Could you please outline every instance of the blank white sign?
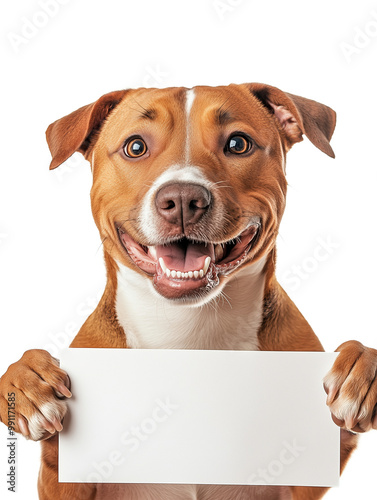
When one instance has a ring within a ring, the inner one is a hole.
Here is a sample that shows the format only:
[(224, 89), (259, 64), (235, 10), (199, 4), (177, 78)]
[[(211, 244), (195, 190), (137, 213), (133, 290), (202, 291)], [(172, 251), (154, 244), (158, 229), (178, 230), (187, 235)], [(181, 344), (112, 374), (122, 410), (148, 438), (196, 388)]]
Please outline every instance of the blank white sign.
[(322, 380), (336, 358), (336, 353), (172, 350), (123, 349), (69, 349), (61, 356), (61, 365), (70, 375), (73, 394), (59, 444), (59, 481), (66, 482), (216, 484), (256, 484), (334, 486), (338, 484), (340, 435), (339, 428), (333, 423), (327, 406)]

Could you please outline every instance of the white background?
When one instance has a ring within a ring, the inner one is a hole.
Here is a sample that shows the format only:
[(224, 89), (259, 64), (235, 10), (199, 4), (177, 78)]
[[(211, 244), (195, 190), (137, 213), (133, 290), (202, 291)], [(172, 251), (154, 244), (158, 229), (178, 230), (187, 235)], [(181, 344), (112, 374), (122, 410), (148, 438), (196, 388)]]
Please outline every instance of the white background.
[[(307, 140), (295, 146), (288, 156), (288, 205), (278, 241), (278, 277), (322, 341), (326, 350), (333, 350), (346, 339), (357, 339), (368, 345), (377, 347), (375, 317), (376, 284), (375, 231), (377, 170), (375, 148), (377, 140), (376, 109), (377, 3), (364, 0), (301, 2), (297, 1), (205, 0), (176, 1), (170, 0), (100, 1), (72, 0), (43, 16), (40, 0), (22, 0), (0, 4), (2, 71), (0, 221), (0, 329), (1, 333), (0, 374), (27, 349), (48, 346), (55, 354), (65, 346), (94, 307), (105, 282), (100, 241), (90, 213), (89, 192), (91, 183), (89, 166), (78, 157), (52, 173), (48, 169), (50, 158), (43, 132), (51, 122), (109, 91), (130, 87), (212, 85), (258, 81), (328, 104), (338, 112), (338, 124), (332, 143), (337, 156), (335, 161), (322, 154)], [(329, 493), (326, 499), (375, 499), (375, 483), (377, 431), (364, 436), (342, 478), (340, 488)], [(19, 439), (19, 490), (15, 498), (35, 500), (40, 445)], [(6, 428), (0, 427), (0, 496), (6, 491)], [(333, 247), (321, 262), (315, 260), (319, 238), (332, 240)], [(18, 46), (12, 39), (26, 33), (30, 38)], [(292, 280), (298, 266), (305, 277)], [(31, 30), (30, 22), (41, 26)]]

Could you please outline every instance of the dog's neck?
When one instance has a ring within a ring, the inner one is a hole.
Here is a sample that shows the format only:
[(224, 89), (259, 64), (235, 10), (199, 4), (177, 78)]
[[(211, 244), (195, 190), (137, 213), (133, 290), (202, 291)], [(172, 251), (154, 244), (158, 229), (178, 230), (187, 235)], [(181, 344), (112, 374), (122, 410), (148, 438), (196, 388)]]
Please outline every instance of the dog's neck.
[(220, 295), (200, 306), (192, 306), (185, 304), (174, 303), (158, 295), (153, 289), (152, 283), (140, 274), (123, 265), (118, 263), (116, 299), (116, 311), (118, 320), (124, 330), (128, 347), (136, 348), (205, 349), (258, 350), (258, 332), (262, 321), (263, 311), (263, 302), (266, 276), (265, 271), (266, 257), (246, 267), (226, 283)]

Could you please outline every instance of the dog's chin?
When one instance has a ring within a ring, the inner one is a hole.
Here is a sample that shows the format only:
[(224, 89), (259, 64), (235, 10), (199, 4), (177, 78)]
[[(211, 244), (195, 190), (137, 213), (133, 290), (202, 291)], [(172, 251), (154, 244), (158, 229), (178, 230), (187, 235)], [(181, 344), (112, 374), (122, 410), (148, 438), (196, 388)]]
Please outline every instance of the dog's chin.
[(140, 244), (122, 229), (118, 229), (119, 239), (125, 251), (132, 262), (152, 280), (156, 292), (165, 298), (175, 301), (190, 303), (202, 302), (207, 297), (212, 297), (217, 287), (221, 289), (220, 283), (221, 277), (230, 275), (250, 259), (250, 251), (254, 247), (260, 227), (260, 223), (252, 223), (237, 236), (231, 240), (218, 243), (194, 240), (190, 238), (169, 239), (162, 244), (148, 246)]

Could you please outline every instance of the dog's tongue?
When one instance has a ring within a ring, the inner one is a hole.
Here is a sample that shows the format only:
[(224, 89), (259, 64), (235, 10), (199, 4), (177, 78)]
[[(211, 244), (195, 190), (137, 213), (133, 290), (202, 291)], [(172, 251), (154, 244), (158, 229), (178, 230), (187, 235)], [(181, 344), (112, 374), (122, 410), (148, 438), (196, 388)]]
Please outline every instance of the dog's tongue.
[(157, 259), (163, 258), (165, 264), (170, 270), (174, 270), (184, 272), (199, 270), (203, 268), (205, 259), (210, 256), (213, 262), (215, 260), (213, 244), (194, 243), (186, 241), (185, 242), (175, 243), (164, 246), (163, 244), (155, 247), (156, 249)]

